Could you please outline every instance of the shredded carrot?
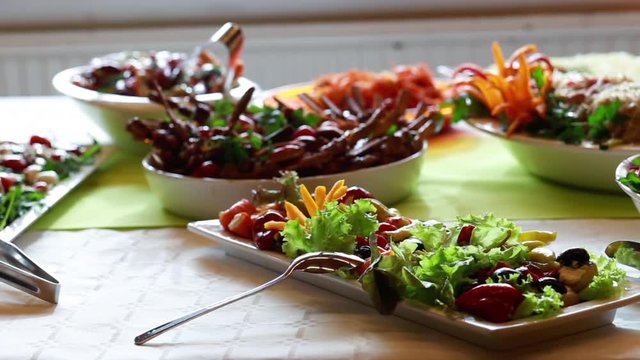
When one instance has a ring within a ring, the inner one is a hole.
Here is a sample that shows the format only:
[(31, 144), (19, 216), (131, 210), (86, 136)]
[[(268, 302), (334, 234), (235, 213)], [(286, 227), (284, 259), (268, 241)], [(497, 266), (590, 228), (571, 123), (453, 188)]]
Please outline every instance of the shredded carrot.
[(314, 191), (314, 196), (317, 206), (318, 209), (323, 209), (326, 197), (326, 187), (324, 186), (317, 186)]
[(284, 228), (286, 223), (281, 221), (268, 221), (264, 223), (264, 228), (267, 230), (273, 230), (282, 231)]
[(495, 63), (498, 68), (498, 73), (501, 77), (505, 77), (506, 75), (505, 63), (503, 54), (500, 46), (498, 42), (494, 41), (492, 44), (492, 50), (494, 58)]
[(337, 190), (333, 193), (330, 199), (333, 200), (337, 200), (339, 199), (346, 194), (347, 190), (347, 186), (342, 185), (338, 190)]
[(311, 216), (315, 216), (316, 215), (318, 211), (318, 207), (316, 202), (315, 202), (313, 198), (304, 184), (301, 184), (299, 188), (302, 196), (302, 199), (309, 215)]
[(326, 197), (330, 201), (334, 199), (334, 195), (337, 190), (341, 187), (344, 186), (344, 180), (339, 180), (337, 181), (336, 181), (329, 192)]
[(293, 220), (297, 220), (303, 226), (307, 218), (297, 206), (287, 201), (285, 201), (285, 208), (286, 214), (288, 219)]

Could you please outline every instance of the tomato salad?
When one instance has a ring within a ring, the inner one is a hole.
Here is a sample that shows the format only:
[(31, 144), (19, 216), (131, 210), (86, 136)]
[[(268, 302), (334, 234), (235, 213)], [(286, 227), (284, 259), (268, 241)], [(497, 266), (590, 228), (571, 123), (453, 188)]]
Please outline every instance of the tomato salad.
[(23, 144), (5, 141), (0, 143), (0, 231), (27, 211), (37, 205), (56, 184), (78, 170), (84, 165), (91, 163), (96, 155), (100, 150), (101, 146), (95, 143), (87, 146), (56, 147), (49, 139), (41, 136), (33, 135), (28, 144)]
[(219, 219), (225, 231), (253, 242), (258, 249), (281, 252), (292, 258), (308, 252), (323, 251), (355, 254), (366, 260), (363, 266), (342, 276), (357, 278), (382, 314), (391, 314), (400, 300), (408, 300), (435, 307), (457, 310), (491, 322), (499, 323), (532, 316), (552, 316), (566, 307), (588, 300), (620, 296), (624, 288), (625, 273), (616, 266), (615, 261), (603, 256), (595, 256), (582, 248), (571, 248), (557, 255), (545, 245), (555, 239), (557, 233), (544, 231), (524, 231), (511, 221), (490, 215), (460, 217), (451, 225), (432, 220), (422, 221), (402, 216), (378, 201), (365, 189), (347, 186), (342, 180), (329, 189), (321, 186), (311, 190), (298, 183), (297, 174), (290, 172), (279, 178), (280, 188), (276, 190), (256, 189), (251, 200), (243, 199), (221, 213)]

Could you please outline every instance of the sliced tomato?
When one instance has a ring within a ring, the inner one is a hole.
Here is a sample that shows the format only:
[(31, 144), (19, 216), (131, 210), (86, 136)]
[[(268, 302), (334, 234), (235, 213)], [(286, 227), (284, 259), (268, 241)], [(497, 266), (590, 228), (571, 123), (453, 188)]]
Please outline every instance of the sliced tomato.
[(457, 308), (461, 310), (489, 321), (498, 323), (511, 320), (515, 310), (524, 299), (522, 292), (509, 284), (501, 283), (494, 283), (490, 284), (483, 284), (475, 287), (467, 291), (458, 297), (455, 302)]
[[(234, 204), (227, 210), (223, 211), (219, 214), (219, 219), (222, 225), (225, 230), (230, 231), (229, 225), (236, 214), (240, 213), (244, 213), (250, 216), (256, 212), (256, 208), (251, 201), (247, 199), (244, 199), (239, 201)], [(251, 227), (250, 225), (249, 238), (251, 238)]]
[(236, 235), (246, 238), (251, 239), (252, 237), (252, 223), (251, 216), (245, 212), (236, 213), (228, 225), (228, 231)]

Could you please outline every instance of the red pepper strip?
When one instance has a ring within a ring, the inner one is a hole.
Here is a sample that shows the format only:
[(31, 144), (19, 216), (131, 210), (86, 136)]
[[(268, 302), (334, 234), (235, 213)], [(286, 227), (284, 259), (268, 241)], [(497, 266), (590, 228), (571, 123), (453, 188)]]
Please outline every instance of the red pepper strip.
[(463, 246), (468, 245), (470, 244), (473, 231), (475, 228), (475, 226), (470, 224), (462, 227), (458, 236), (456, 243), (459, 246)]
[(526, 56), (538, 52), (538, 47), (534, 44), (528, 44), (521, 47), (515, 51), (514, 52), (511, 56), (508, 61), (508, 66), (509, 68), (513, 68), (515, 63), (518, 59), (520, 55), (524, 55)]
[(460, 74), (465, 72), (469, 72), (473, 75), (482, 78), (486, 80), (486, 76), (483, 69), (477, 65), (475, 64), (469, 63), (465, 63), (456, 67), (451, 75), (452, 79), (454, 79)]
[(527, 57), (527, 62), (530, 64), (538, 63), (539, 62), (545, 63), (550, 71), (554, 71), (554, 67), (549, 57), (542, 53), (538, 52), (533, 54), (532, 54)]
[(519, 290), (508, 284), (502, 283), (496, 283), (492, 284), (483, 284), (475, 287), (462, 294), (456, 299), (455, 304), (458, 309), (492, 322), (505, 322), (511, 320), (515, 310), (523, 300), (524, 296)]

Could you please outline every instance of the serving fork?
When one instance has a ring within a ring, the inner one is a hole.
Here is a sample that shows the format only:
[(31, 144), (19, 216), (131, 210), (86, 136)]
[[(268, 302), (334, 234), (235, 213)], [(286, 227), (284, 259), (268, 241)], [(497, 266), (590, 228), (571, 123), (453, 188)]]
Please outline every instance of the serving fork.
[(274, 285), (287, 278), (295, 272), (304, 272), (321, 274), (334, 272), (341, 268), (352, 269), (364, 264), (364, 260), (358, 256), (341, 253), (319, 252), (314, 252), (302, 255), (294, 259), (283, 273), (277, 277), (263, 284), (252, 289), (202, 308), (191, 313), (171, 321), (147, 331), (135, 337), (134, 342), (137, 345), (141, 345), (154, 338), (172, 329), (227, 305), (257, 293)]

